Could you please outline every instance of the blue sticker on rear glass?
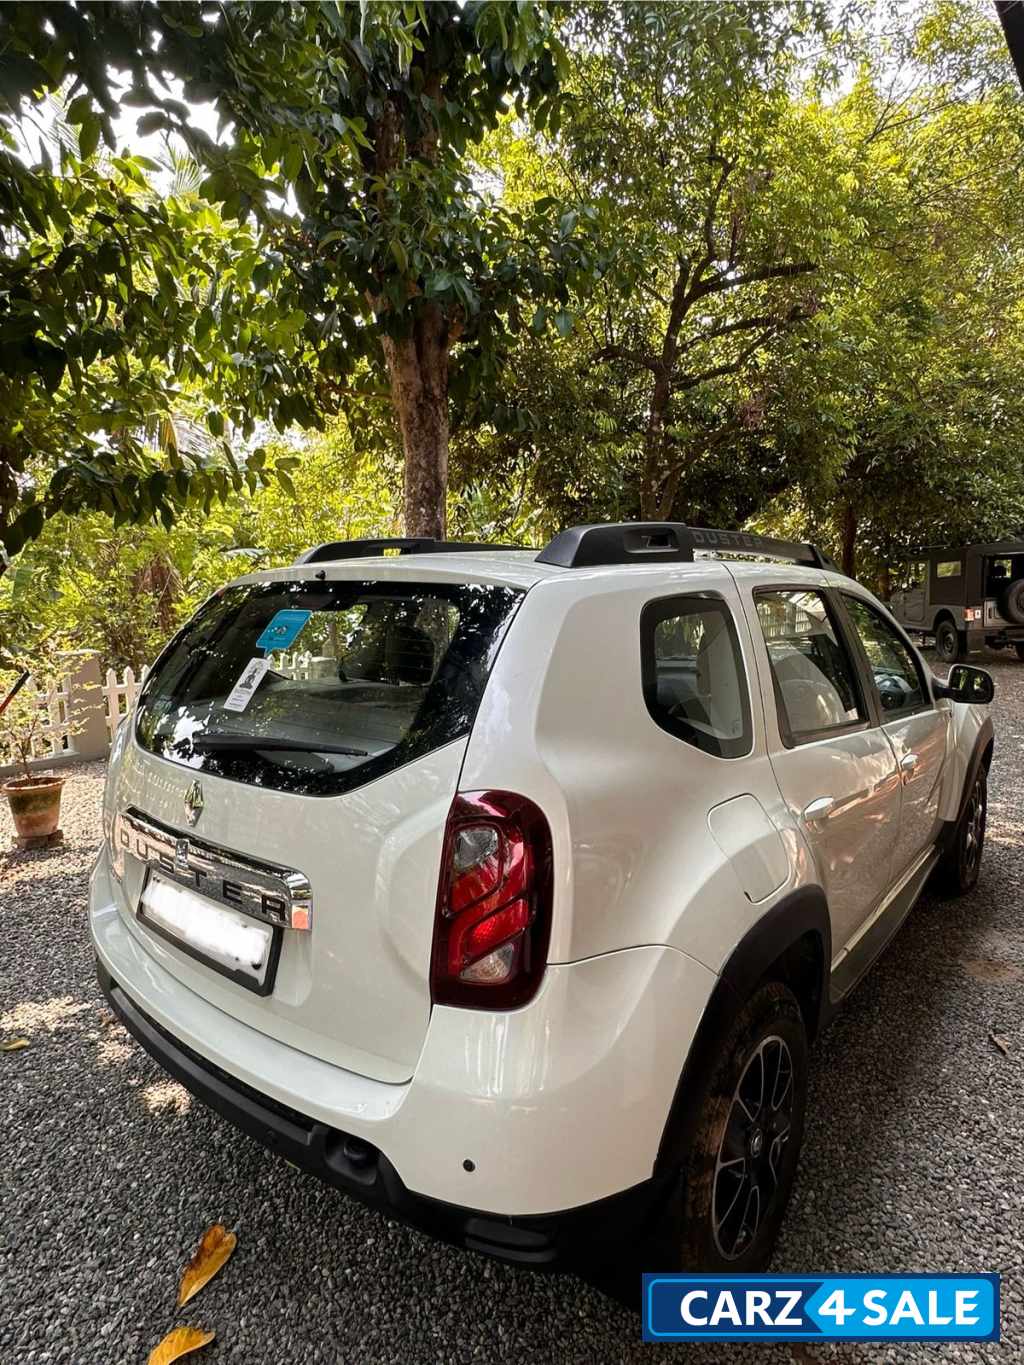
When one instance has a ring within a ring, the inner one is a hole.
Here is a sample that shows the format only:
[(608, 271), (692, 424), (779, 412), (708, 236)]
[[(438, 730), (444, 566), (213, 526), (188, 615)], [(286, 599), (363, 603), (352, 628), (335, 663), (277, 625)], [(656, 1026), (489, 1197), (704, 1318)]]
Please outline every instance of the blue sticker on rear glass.
[(308, 610), (292, 609), (283, 609), (276, 612), (256, 641), (256, 648), (273, 651), (288, 650), (301, 632), (312, 613)]

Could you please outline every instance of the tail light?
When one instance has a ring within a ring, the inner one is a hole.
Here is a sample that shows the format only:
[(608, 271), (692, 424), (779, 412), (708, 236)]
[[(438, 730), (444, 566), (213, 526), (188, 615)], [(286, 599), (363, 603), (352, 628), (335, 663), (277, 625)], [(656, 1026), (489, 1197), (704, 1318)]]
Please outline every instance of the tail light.
[(446, 824), (433, 943), (431, 984), (433, 1003), (492, 1009), (514, 1008), (528, 1001), (537, 991), (545, 966), (551, 919), (551, 839), (547, 819), (529, 799), (511, 793), (490, 791), (456, 795)]

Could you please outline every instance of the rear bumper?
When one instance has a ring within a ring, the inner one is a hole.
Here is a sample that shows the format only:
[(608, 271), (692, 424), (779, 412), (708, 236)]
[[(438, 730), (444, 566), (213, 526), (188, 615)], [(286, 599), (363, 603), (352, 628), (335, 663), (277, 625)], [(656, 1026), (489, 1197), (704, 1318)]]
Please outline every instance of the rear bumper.
[[(303, 1031), (289, 1044), (217, 1006), (176, 976), (166, 947), (154, 952), (148, 935), (114, 896), (108, 860), (101, 852), (91, 882), (90, 926), (101, 975), (115, 1009), (142, 1044), (176, 1077), (224, 1116), (294, 1162), (366, 1201), (467, 1245), (522, 1259), (521, 1248), (502, 1246), (492, 1227), (516, 1227), (544, 1233), (526, 1248), (535, 1264), (562, 1257), (577, 1227), (589, 1228), (588, 1208), (600, 1208), (599, 1222), (613, 1228), (613, 1211), (645, 1200), (680, 1071), (716, 976), (677, 949), (638, 947), (571, 964), (552, 964), (533, 1002), (504, 1014), (435, 1006), (412, 1078), (389, 1084), (332, 1064), (302, 1049)], [(301, 1023), (301, 1001), (271, 997), (278, 1021)], [(493, 1229), (481, 1235), (479, 1219)]]
[(517, 1264), (545, 1268), (599, 1261), (613, 1255), (617, 1248), (638, 1238), (666, 1194), (663, 1178), (652, 1179), (616, 1195), (577, 1208), (536, 1217), (501, 1216), (440, 1201), (409, 1191), (386, 1156), (366, 1140), (330, 1127), (251, 1089), (196, 1054), (152, 1020), (97, 961), (98, 980), (111, 1008), (132, 1035), (165, 1070), (201, 1101), (267, 1148), (321, 1180), (368, 1205), (446, 1241)]
[(1024, 640), (1024, 626), (1008, 625), (984, 625), (980, 623), (971, 623), (964, 632), (967, 653), (972, 653), (984, 650), (987, 646), (1006, 647)]

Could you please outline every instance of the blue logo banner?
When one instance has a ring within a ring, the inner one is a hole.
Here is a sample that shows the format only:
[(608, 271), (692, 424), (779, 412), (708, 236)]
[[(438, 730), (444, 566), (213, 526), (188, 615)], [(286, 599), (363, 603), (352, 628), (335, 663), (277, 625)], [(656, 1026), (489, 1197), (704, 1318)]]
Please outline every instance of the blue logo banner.
[(645, 1341), (721, 1339), (726, 1340), (998, 1341), (1000, 1278), (997, 1274), (956, 1275), (938, 1274), (812, 1276), (643, 1274), (643, 1336)]
[(289, 649), (309, 619), (312, 611), (296, 609), (283, 609), (276, 612), (256, 641), (256, 648), (272, 651), (277, 651)]

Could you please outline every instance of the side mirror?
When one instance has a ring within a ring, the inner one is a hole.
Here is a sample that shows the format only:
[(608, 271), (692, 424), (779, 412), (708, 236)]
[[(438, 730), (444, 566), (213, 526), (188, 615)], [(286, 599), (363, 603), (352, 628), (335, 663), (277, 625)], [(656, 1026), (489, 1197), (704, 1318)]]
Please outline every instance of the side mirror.
[(964, 664), (956, 664), (951, 669), (946, 683), (937, 682), (934, 689), (937, 697), (946, 698), (954, 701), (972, 704), (990, 704), (994, 697), (994, 682), (990, 673), (983, 669)]

